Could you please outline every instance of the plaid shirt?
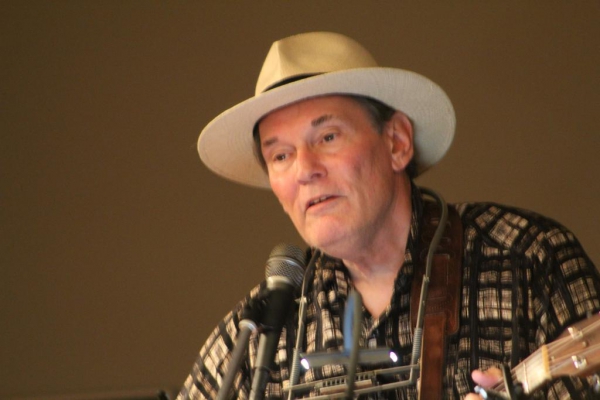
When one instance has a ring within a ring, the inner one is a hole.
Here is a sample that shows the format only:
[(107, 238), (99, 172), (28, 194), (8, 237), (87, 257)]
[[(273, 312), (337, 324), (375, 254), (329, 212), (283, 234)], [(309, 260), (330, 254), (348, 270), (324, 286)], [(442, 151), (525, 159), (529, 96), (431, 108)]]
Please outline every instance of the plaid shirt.
[[(600, 276), (574, 235), (556, 222), (531, 212), (491, 203), (453, 204), (461, 216), (464, 232), (463, 272), (460, 327), (457, 335), (448, 341), (444, 397), (450, 399), (461, 398), (472, 390), (470, 371), (477, 368), (484, 369), (504, 363), (513, 367), (542, 345), (556, 339), (567, 326), (600, 309)], [(409, 364), (412, 347), (412, 332), (410, 320), (410, 291), (423, 202), (418, 188), (413, 187), (413, 211), (411, 229), (403, 265), (396, 279), (391, 303), (380, 317), (374, 319), (365, 309), (362, 334), (359, 343), (361, 347), (390, 347), (400, 356), (397, 364), (378, 365), (377, 368)], [(322, 254), (317, 262), (308, 298), (304, 352), (337, 351), (343, 347), (342, 324), (345, 302), (352, 284), (350, 275), (340, 260)], [(215, 399), (228, 367), (243, 307), (264, 288), (264, 283), (255, 288), (215, 329), (202, 348), (198, 358), (179, 395), (178, 399)], [(282, 331), (275, 359), (276, 367), (267, 386), (266, 398), (286, 398), (282, 388), (288, 385), (298, 314), (291, 312), (288, 322)], [(587, 380), (564, 378), (552, 381), (536, 393), (539, 397), (552, 399), (587, 398), (589, 391)], [(258, 339), (255, 334), (251, 337), (247, 356), (235, 379), (233, 386), (239, 399), (248, 399), (251, 383), (251, 373), (257, 353)], [(329, 365), (309, 370), (300, 375), (300, 382), (309, 382), (347, 374), (343, 365)], [(415, 399), (417, 395), (413, 386), (379, 394), (364, 395), (359, 398)], [(317, 395), (315, 390), (295, 397), (307, 397)]]

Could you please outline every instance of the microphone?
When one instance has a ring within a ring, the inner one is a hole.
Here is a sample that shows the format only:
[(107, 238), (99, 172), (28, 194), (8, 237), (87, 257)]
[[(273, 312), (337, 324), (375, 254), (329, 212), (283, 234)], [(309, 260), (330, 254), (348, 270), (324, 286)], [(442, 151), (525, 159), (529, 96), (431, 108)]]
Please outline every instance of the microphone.
[(295, 245), (279, 244), (272, 250), (267, 262), (266, 273), (267, 282), (266, 293), (266, 305), (261, 322), (262, 333), (260, 335), (255, 368), (249, 400), (262, 400), (270, 374), (281, 332), (287, 316), (295, 297), (295, 293), (300, 288), (303, 278), (306, 261), (304, 252)]

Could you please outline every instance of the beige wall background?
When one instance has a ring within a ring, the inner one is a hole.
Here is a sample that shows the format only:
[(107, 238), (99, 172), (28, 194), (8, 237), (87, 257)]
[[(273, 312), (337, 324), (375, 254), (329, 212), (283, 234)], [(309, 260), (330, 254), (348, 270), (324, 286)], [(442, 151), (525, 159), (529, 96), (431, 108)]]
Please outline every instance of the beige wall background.
[(313, 29), (336, 31), (354, 37), (368, 47), (381, 64), (415, 70), (438, 82), (454, 101), (458, 120), (456, 140), (446, 158), (417, 182), (440, 190), (449, 201), (495, 201), (532, 209), (555, 218), (577, 233), (594, 262), (600, 263), (599, 211), (600, 133), (600, 4), (596, 1), (566, 2), (455, 2), (343, 1), (273, 2), (3, 1), (0, 15), (1, 75), (0, 217), (1, 311), (0, 398), (46, 397), (159, 388), (175, 390), (182, 384), (203, 341), (219, 320), (248, 290), (264, 278), (264, 263), (272, 247), (280, 242), (303, 244), (269, 192), (234, 185), (213, 175), (200, 163), (195, 148), (198, 131), (218, 113), (252, 95), (256, 77), (272, 40)]

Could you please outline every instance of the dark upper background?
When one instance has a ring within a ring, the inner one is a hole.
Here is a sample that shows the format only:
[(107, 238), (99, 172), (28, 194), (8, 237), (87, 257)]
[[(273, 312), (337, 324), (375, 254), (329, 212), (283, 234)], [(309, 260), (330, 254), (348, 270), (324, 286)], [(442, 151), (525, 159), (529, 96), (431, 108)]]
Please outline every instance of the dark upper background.
[(270, 192), (235, 185), (210, 173), (198, 160), (195, 145), (199, 130), (217, 114), (252, 95), (257, 74), (272, 41), (301, 31), (326, 30), (344, 33), (362, 42), (382, 65), (416, 70), (442, 85), (454, 103), (458, 120), (456, 140), (446, 158), (417, 182), (440, 190), (449, 201), (493, 200), (535, 210), (553, 217), (575, 231), (595, 262), (600, 263), (599, 203), (600, 99), (600, 2), (457, 2), (453, 4), (349, 1), (307, 2), (89, 2), (3, 1), (0, 25), (2, 90), (0, 99), (2, 140), (0, 164), (1, 270), (0, 286), (1, 310), (0, 398), (180, 387), (199, 348), (219, 319), (264, 275), (264, 263), (272, 247), (279, 242), (302, 243)]

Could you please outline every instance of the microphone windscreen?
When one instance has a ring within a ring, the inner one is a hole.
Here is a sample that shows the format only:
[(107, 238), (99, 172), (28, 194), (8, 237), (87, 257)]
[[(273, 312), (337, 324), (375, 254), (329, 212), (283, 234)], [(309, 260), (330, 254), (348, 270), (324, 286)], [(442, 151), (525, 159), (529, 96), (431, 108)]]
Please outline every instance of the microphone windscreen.
[(306, 263), (306, 257), (305, 252), (295, 245), (285, 244), (279, 244), (273, 248), (267, 262), (266, 273), (267, 278), (278, 276), (287, 278), (294, 287), (295, 288), (299, 288), (302, 282)]

